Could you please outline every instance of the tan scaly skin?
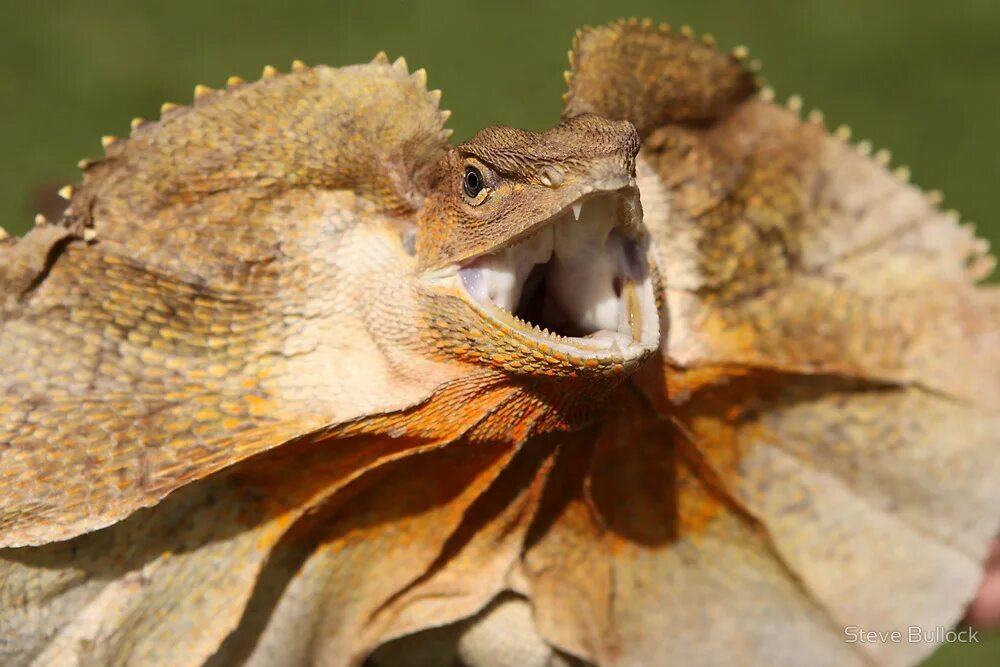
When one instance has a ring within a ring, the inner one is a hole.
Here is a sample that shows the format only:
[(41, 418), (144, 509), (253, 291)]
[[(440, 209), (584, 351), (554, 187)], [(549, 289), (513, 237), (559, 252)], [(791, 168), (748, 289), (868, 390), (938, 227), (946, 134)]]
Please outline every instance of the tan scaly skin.
[(225, 92), (198, 87), (192, 107), (166, 106), (159, 122), (137, 122), (129, 140), (106, 140), (106, 157), (88, 164), (63, 218), (0, 247), (0, 534), (0, 664), (359, 665), (375, 651), (375, 664), (543, 665), (548, 664), (910, 664), (932, 651), (931, 643), (846, 643), (845, 626), (878, 631), (952, 625), (974, 593), (1000, 510), (1000, 297), (978, 283), (993, 267), (981, 241), (860, 148), (757, 92), (742, 49), (719, 54), (709, 41), (633, 20), (577, 34), (563, 123), (542, 134), (495, 126), (454, 149), (425, 74), (380, 56), (366, 66), (266, 69), (255, 84), (232, 78)]

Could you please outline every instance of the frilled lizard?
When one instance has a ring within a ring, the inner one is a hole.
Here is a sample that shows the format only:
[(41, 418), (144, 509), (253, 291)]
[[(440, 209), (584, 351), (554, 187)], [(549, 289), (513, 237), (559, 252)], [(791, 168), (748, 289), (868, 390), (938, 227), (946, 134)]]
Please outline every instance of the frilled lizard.
[(932, 643), (846, 642), (845, 627), (881, 632), (952, 625), (971, 596), (1000, 513), (1000, 295), (978, 283), (993, 267), (983, 242), (865, 150), (758, 90), (742, 48), (726, 54), (682, 31), (631, 21), (581, 32), (574, 42), (562, 123), (543, 133), (494, 126), (450, 149), (438, 95), (401, 60), (338, 68), (304, 66), (214, 91), (199, 86), (192, 107), (165, 106), (159, 122), (137, 122), (129, 140), (105, 139), (106, 156), (88, 165), (63, 218), (0, 245), (0, 593), (0, 663), (7, 665), (439, 665), (910, 664), (930, 652)]

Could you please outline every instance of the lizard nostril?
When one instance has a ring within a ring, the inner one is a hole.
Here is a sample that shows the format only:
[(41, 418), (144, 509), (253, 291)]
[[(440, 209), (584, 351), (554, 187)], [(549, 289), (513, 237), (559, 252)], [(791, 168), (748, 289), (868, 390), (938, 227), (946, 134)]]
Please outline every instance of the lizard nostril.
[(545, 165), (539, 172), (538, 176), (542, 183), (549, 187), (553, 187), (561, 185), (565, 181), (565, 176), (561, 168), (555, 165)]

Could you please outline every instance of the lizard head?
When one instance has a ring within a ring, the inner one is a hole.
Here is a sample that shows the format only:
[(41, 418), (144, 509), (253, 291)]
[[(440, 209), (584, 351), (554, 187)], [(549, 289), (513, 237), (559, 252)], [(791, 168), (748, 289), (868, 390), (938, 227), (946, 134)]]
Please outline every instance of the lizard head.
[(426, 296), (439, 300), (432, 312), (449, 314), (435, 321), (443, 346), (513, 372), (546, 375), (578, 375), (582, 372), (623, 373), (658, 347), (659, 325), (653, 288), (646, 261), (647, 240), (634, 172), (639, 139), (632, 124), (585, 113), (541, 134), (502, 126), (487, 128), (448, 153), (438, 165), (433, 186), (417, 221), (416, 252)]

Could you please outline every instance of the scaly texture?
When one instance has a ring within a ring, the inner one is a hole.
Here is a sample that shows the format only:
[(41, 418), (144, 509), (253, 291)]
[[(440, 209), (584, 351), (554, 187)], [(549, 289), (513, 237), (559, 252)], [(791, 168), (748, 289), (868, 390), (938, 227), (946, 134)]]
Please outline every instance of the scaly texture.
[[(845, 644), (844, 626), (883, 631), (952, 625), (973, 593), (1000, 510), (1000, 297), (978, 283), (993, 267), (982, 241), (862, 149), (756, 91), (743, 48), (724, 54), (688, 31), (624, 21), (576, 35), (563, 123), (544, 133), (489, 127), (461, 146), (448, 148), (436, 97), (400, 60), (336, 69), (303, 67), (217, 92), (198, 88), (194, 107), (169, 109), (89, 167), (64, 220), (0, 244), (0, 504), (0, 658), (10, 665), (298, 665), (403, 667), (412, 664), (518, 665), (911, 664), (931, 651), (930, 643)], [(661, 336), (629, 363), (492, 314), (464, 290), (459, 267), (519, 242), (609, 191), (632, 194), (637, 182), (643, 213), (615, 193), (612, 214), (633, 222), (631, 267), (654, 286)]]
[[(88, 167), (83, 185), (75, 190), (64, 226), (45, 225), (1, 247), (2, 261), (24, 272), (0, 285), (0, 387), (12, 399), (0, 406), (0, 439), (9, 445), (0, 454), (4, 495), (0, 517), (0, 543), (10, 545), (60, 540), (113, 522), (190, 481), (317, 428), (399, 408), (423, 400), (444, 381), (457, 377), (456, 364), (413, 353), (421, 341), (410, 333), (424, 321), (414, 295), (400, 292), (414, 263), (400, 248), (393, 218), (420, 204), (420, 175), (446, 148), (436, 101), (404, 67), (378, 62), (344, 69), (316, 68), (200, 96), (192, 108), (168, 110), (161, 121), (138, 127), (131, 139), (110, 144), (106, 158)], [(80, 241), (88, 228), (99, 235), (96, 244)], [(395, 121), (399, 106), (410, 109), (405, 121)]]
[[(1000, 420), (1000, 299), (995, 289), (976, 285), (994, 266), (984, 243), (877, 159), (825, 132), (818, 119), (800, 120), (797, 100), (784, 109), (726, 82), (744, 80), (732, 73), (716, 77), (727, 104), (695, 119), (661, 114), (659, 125), (646, 124), (638, 172), (652, 248), (665, 285), (663, 368), (647, 368), (636, 379), (660, 412), (678, 423), (696, 475), (708, 483), (685, 512), (686, 485), (677, 492), (679, 541), (656, 559), (646, 552), (642, 561), (660, 573), (643, 588), (672, 610), (694, 607), (685, 589), (700, 577), (707, 560), (733, 562), (713, 552), (741, 543), (732, 530), (741, 525), (767, 540), (738, 546), (739, 553), (775, 563), (760, 570), (791, 575), (792, 585), (773, 606), (799, 610), (795, 619), (732, 623), (739, 611), (709, 609), (700, 623), (685, 615), (690, 638), (662, 643), (646, 619), (615, 619), (619, 633), (643, 632), (610, 647), (602, 640), (561, 638), (602, 661), (685, 661), (702, 646), (716, 646), (719, 655), (701, 654), (707, 664), (748, 656), (783, 655), (779, 662), (900, 664), (915, 661), (931, 649), (927, 644), (843, 644), (846, 625), (885, 630), (945, 626), (957, 621), (979, 578), (984, 551), (1000, 515), (1000, 453), (996, 435)], [(641, 85), (650, 100), (687, 94), (708, 100), (699, 87), (675, 89), (677, 63), (654, 55), (686, 48), (699, 66), (740, 68), (745, 52), (710, 56), (691, 35), (627, 21), (578, 35), (565, 113), (583, 109), (616, 118), (629, 109), (618, 93)], [(683, 585), (671, 560), (687, 543), (699, 566)], [(553, 639), (586, 624), (565, 618), (550, 630)], [(734, 570), (726, 586), (746, 591)], [(595, 85), (600, 79), (627, 83), (601, 90)], [(778, 624), (781, 637), (755, 635)], [(729, 593), (729, 604), (738, 607), (743, 594)], [(665, 612), (662, 627), (677, 626)]]

